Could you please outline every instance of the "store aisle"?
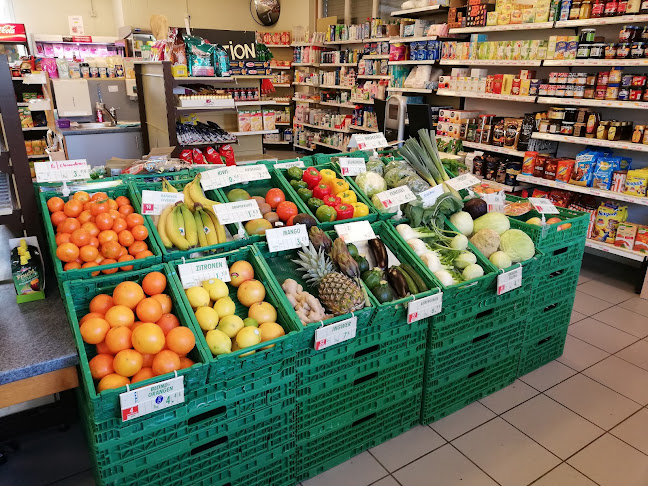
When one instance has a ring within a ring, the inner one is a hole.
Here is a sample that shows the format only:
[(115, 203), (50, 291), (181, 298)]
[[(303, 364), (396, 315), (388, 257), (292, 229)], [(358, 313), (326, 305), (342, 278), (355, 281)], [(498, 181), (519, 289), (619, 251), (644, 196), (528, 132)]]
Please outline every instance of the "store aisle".
[[(648, 320), (648, 301), (641, 301), (633, 292), (632, 278), (636, 275), (623, 266), (611, 267), (610, 261), (586, 255), (564, 354), (561, 358), (523, 377), (507, 388), (429, 426), (420, 426), (305, 482), (302, 486), (494, 486), (594, 486), (648, 486)], [(78, 425), (65, 432), (52, 431), (22, 439), (22, 449), (4, 465), (0, 465), (0, 483), (4, 486), (30, 485), (84, 486), (93, 484), (85, 442)]]

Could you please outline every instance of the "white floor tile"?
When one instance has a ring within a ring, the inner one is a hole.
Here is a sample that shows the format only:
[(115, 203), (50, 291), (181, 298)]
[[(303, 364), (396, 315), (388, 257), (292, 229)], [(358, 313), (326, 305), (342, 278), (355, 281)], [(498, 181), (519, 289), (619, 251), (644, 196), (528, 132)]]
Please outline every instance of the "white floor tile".
[(536, 482), (534, 482), (532, 486), (596, 486), (596, 483), (595, 483), (566, 463), (563, 463), (551, 471)]
[(645, 370), (615, 356), (611, 356), (583, 371), (583, 374), (601, 383), (623, 395), (643, 405), (648, 404), (648, 371)]
[(612, 306), (613, 304), (579, 291), (577, 289), (573, 309), (582, 314), (590, 316)]
[(618, 305), (624, 308), (632, 311), (642, 315), (648, 317), (648, 300), (636, 296)]
[(604, 433), (605, 431), (566, 408), (545, 395), (539, 395), (518, 406), (502, 415), (504, 419), (529, 436), (534, 440), (559, 457), (564, 460)]
[(607, 431), (638, 410), (640, 405), (597, 382), (580, 374), (574, 376), (545, 392), (549, 396), (561, 404)]
[(563, 381), (576, 373), (576, 371), (557, 361), (553, 361), (519, 378), (522, 381), (539, 391), (543, 391)]
[(617, 356), (646, 370), (648, 370), (648, 341), (644, 340), (640, 340), (615, 354)]
[(398, 482), (391, 476), (388, 476), (372, 484), (371, 486), (400, 486)]
[(570, 325), (583, 319), (587, 317), (586, 315), (573, 310), (571, 314), (570, 323)]
[(514, 383), (499, 391), (480, 400), (481, 403), (497, 414), (500, 414), (538, 394), (538, 391), (534, 389), (525, 383), (517, 379)]
[(556, 360), (577, 371), (581, 371), (610, 355), (610, 354), (575, 337), (567, 334), (563, 355)]
[(610, 434), (606, 434), (567, 461), (572, 466), (602, 486), (646, 486), (648, 478), (648, 457)]
[(648, 336), (648, 318), (620, 306), (616, 306), (605, 310), (590, 317), (626, 332), (639, 338), (644, 338)]
[(447, 441), (428, 426), (418, 426), (370, 450), (371, 454), (390, 472), (394, 471), (437, 448), (445, 444)]
[(463, 434), (471, 430), (496, 416), (496, 414), (479, 402), (474, 402), (466, 407), (429, 425), (438, 433), (447, 440), (451, 441)]
[(346, 486), (367, 486), (382, 478), (389, 473), (367, 452), (363, 452), (347, 461), (313, 478), (302, 482), (302, 486), (336, 486), (342, 484)]
[(596, 320), (590, 317), (569, 326), (568, 334), (569, 334), (610, 353), (614, 353), (626, 347), (635, 342), (638, 338), (625, 332)]
[(583, 275), (582, 270), (578, 280), (577, 285), (580, 285), (590, 281), (592, 279), (588, 277)]
[(497, 483), (477, 467), (452, 446), (448, 444), (425, 456), (395, 473), (394, 476), (402, 486), (428, 486), (435, 484), (446, 486), (497, 486)]
[(630, 417), (609, 432), (612, 434), (648, 455), (648, 409), (644, 408)]
[(635, 293), (621, 288), (617, 285), (599, 280), (592, 280), (578, 286), (578, 291), (592, 296), (603, 301), (608, 302), (613, 304), (617, 304), (632, 298), (636, 295)]
[(536, 479), (560, 463), (559, 459), (499, 417), (456, 439), (453, 443), (460, 451), (503, 486), (516, 486), (528, 484)]

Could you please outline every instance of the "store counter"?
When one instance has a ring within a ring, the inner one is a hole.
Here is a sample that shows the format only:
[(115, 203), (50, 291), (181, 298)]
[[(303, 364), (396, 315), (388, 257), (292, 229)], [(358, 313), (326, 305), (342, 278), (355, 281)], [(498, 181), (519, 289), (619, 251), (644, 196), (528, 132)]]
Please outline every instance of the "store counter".
[(62, 300), (57, 289), (50, 291), (47, 299), (23, 304), (16, 304), (13, 283), (0, 284), (0, 408), (70, 389), (79, 385), (76, 367), (78, 356)]
[(141, 159), (144, 150), (140, 125), (133, 126), (125, 124), (109, 127), (97, 127), (98, 124), (89, 123), (86, 127), (82, 128), (59, 129), (60, 134), (64, 137), (69, 160), (86, 159), (88, 164), (92, 166), (103, 166), (107, 162), (106, 153), (118, 158), (129, 159)]

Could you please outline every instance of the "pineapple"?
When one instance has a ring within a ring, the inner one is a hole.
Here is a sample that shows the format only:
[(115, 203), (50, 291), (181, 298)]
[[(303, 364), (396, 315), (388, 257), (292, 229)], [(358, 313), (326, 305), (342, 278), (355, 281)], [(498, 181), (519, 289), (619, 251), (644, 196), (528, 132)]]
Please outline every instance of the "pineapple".
[(308, 247), (298, 252), (299, 260), (293, 260), (305, 274), (305, 280), (318, 289), (319, 298), (324, 306), (335, 315), (343, 315), (364, 308), (365, 304), (365, 294), (361, 286), (345, 275), (337, 271), (331, 262), (322, 250), (316, 251), (313, 245), (309, 243)]

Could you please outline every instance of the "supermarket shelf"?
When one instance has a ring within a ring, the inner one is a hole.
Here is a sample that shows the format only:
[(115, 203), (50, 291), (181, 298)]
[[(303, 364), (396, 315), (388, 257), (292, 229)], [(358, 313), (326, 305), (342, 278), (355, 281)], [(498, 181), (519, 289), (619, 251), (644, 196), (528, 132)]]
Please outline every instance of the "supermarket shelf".
[(316, 149), (300, 145), (293, 144), (294, 147), (296, 148), (305, 150), (309, 151), (313, 151)]
[(354, 86), (334, 85), (321, 85), (318, 87), (325, 89), (334, 89), (347, 90), (351, 90), (355, 87)]
[(289, 122), (275, 122), (275, 125), (278, 126), (289, 126), (292, 124)]
[(273, 83), (273, 86), (276, 88), (288, 88), (292, 86), (292, 84), (290, 83)]
[(432, 40), (437, 40), (439, 36), (422, 36), (418, 37), (394, 37), (390, 38), (389, 42), (392, 43), (397, 43), (418, 42)]
[(620, 150), (627, 150), (641, 152), (648, 152), (648, 144), (633, 143), (628, 141), (614, 141), (602, 140), (595, 138), (590, 138), (569, 136), (544, 133), (534, 132), (532, 138), (543, 140), (547, 140), (575, 144), (614, 148)]
[(525, 152), (512, 149), (504, 147), (500, 147), (487, 144), (466, 141), (462, 141), (463, 146), (477, 150), (499, 153), (513, 156), (524, 157)]
[[(282, 103), (273, 101), (271, 100), (262, 100), (264, 101), (258, 100), (260, 101), (241, 101), (235, 102), (235, 106), (237, 107), (242, 106), (254, 106), (273, 105), (282, 104)], [(284, 104), (288, 105), (288, 103), (284, 103)]]
[(17, 106), (22, 107), (28, 107), (30, 111), (48, 111), (51, 107), (51, 103), (49, 99), (38, 99), (33, 101), (17, 103)]
[(374, 38), (356, 39), (336, 41), (327, 41), (323, 44), (328, 45), (341, 45), (356, 44), (360, 44), (378, 42), (384, 42), (389, 40), (390, 38), (387, 37), (383, 38)]
[(303, 86), (320, 87), (318, 86), (313, 84), (313, 83), (297, 82), (293, 82), (292, 85), (295, 86)]
[(373, 99), (369, 100), (364, 100), (352, 99), (348, 102), (355, 105), (356, 104), (367, 104), (372, 105), (374, 104), (374, 100)]
[(237, 106), (232, 99), (232, 104), (223, 105), (207, 106), (189, 107), (185, 107), (177, 106), (176, 111), (223, 111), (234, 110)]
[(290, 48), (293, 46), (291, 45), (286, 45), (280, 44), (276, 45), (270, 44), (265, 44), (267, 47), (272, 48)]
[(305, 42), (295, 42), (291, 44), (291, 47), (325, 47), (325, 45), (324, 44)]
[(501, 25), (477, 27), (452, 28), (448, 30), (449, 34), (480, 33), (485, 32), (513, 31), (524, 30), (532, 30), (551, 29), (554, 25), (554, 21), (549, 22), (527, 23), (517, 24)]
[(570, 59), (566, 60), (543, 60), (543, 66), (588, 66), (592, 67), (605, 66), (623, 66), (627, 67), (638, 66), (648, 66), (648, 59)]
[(385, 60), (390, 58), (389, 54), (375, 54), (371, 55), (364, 55), (361, 60)]
[(321, 63), (320, 62), (319, 67), (353, 67), (357, 66), (358, 63), (353, 63), (348, 62), (344, 63)]
[(321, 142), (315, 142), (315, 144), (321, 146), (335, 150), (340, 151), (344, 150), (343, 149), (339, 147), (328, 144)]
[(519, 174), (516, 179), (526, 182), (538, 185), (562, 189), (574, 192), (593, 195), (640, 205), (648, 206), (648, 197), (633, 196), (617, 192), (586, 187), (579, 186), (572, 184), (559, 182), (531, 176)]
[(389, 61), (388, 64), (391, 65), (432, 65), (437, 63), (439, 61), (435, 60), (405, 60), (401, 61)]
[(353, 125), (351, 125), (351, 128), (355, 130), (367, 132), (375, 133), (379, 132), (377, 128), (370, 128)]
[(530, 103), (535, 103), (536, 96), (503, 95), (488, 93), (466, 92), (468, 91), (461, 92), (442, 89), (437, 91), (438, 96), (464, 97), (473, 98), (488, 99), (523, 102)]
[(538, 60), (479, 60), (471, 59), (467, 60), (445, 59), (440, 59), (440, 65), (456, 65), (463, 66), (472, 65), (479, 66), (483, 65), (506, 66), (541, 66), (542, 61)]
[(648, 22), (648, 15), (624, 15), (626, 16), (609, 17), (605, 17), (585, 19), (561, 21), (557, 21), (555, 24), (555, 28), (574, 28), (584, 26), (590, 26), (629, 23), (631, 24)]
[(321, 65), (318, 63), (292, 63), (292, 67), (318, 67)]
[(38, 131), (49, 130), (49, 127), (45, 126), (46, 127), (38, 127), (26, 128), (22, 128), (22, 131)]
[(291, 143), (292, 142), (286, 141), (269, 141), (264, 139), (263, 142), (264, 144), (281, 145), (287, 145)]
[(648, 254), (639, 252), (637, 251), (624, 249), (610, 244), (605, 243), (590, 239), (585, 239), (585, 246), (591, 248), (626, 258), (636, 261), (642, 262), (648, 255)]
[(318, 104), (326, 106), (340, 107), (345, 108), (355, 108), (355, 104), (348, 103), (330, 102), (318, 102)]
[(557, 104), (579, 106), (597, 107), (606, 108), (637, 109), (644, 109), (648, 108), (648, 102), (630, 101), (604, 100), (583, 99), (552, 97), (538, 97), (538, 104)]
[(388, 75), (359, 75), (358, 74), (357, 79), (362, 79), (375, 80), (390, 79), (392, 75), (386, 74)]
[(318, 101), (314, 100), (306, 99), (292, 98), (292, 100), (296, 102), (307, 103), (318, 103)]
[(297, 125), (301, 125), (305, 127), (309, 127), (310, 128), (323, 130), (327, 131), (331, 131), (343, 133), (350, 133), (352, 132), (348, 129), (343, 129), (331, 127), (326, 127), (305, 123), (296, 122), (293, 124)]
[(438, 12), (447, 11), (448, 9), (447, 7), (443, 7), (438, 5), (431, 6), (411, 9), (392, 11), (391, 14), (392, 17), (418, 17), (433, 14)]
[(235, 132), (230, 132), (231, 135), (238, 136), (248, 136), (255, 135), (274, 134), (279, 133), (279, 129), (276, 129), (272, 130), (263, 130), (257, 131)]
[(193, 83), (216, 82), (233, 82), (238, 79), (265, 79), (272, 78), (272, 75), (233, 75), (229, 77), (193, 77), (189, 76), (185, 77), (174, 77), (175, 81), (180, 84), (185, 83)]
[(292, 69), (292, 66), (271, 66), (269, 67), (273, 70), (288, 70)]
[(420, 88), (404, 88), (392, 87), (388, 87), (387, 90), (389, 92), (400, 92), (421, 93), (432, 93), (433, 91), (432, 89)]
[(49, 155), (47, 154), (43, 154), (39, 155), (28, 155), (27, 158), (30, 159), (34, 159), (49, 158)]
[[(514, 186), (507, 185), (491, 180), (486, 180), (483, 176), (472, 174), (476, 177), (481, 180), (483, 184), (488, 184), (488, 186), (498, 191), (513, 192), (529, 187), (529, 184), (519, 183)], [(443, 155), (449, 155), (448, 153)]]

